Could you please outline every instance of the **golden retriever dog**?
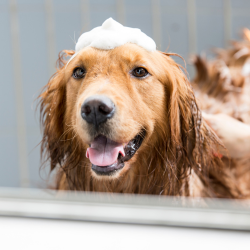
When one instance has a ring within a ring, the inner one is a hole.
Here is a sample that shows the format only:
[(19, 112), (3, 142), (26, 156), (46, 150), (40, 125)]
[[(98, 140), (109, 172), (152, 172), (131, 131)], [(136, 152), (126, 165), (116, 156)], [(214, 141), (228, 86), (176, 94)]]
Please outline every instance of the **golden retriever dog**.
[[(197, 56), (192, 58), (195, 66), (197, 74), (192, 83), (196, 97), (198, 101), (200, 108), (208, 114), (225, 114), (250, 126), (250, 32), (248, 29), (244, 29), (244, 40), (235, 42), (232, 43), (232, 47), (228, 49), (216, 49), (216, 57), (214, 60), (208, 61), (204, 58)], [(242, 154), (228, 154), (221, 159), (229, 167), (226, 171), (232, 180), (237, 183), (237, 186), (241, 193), (241, 197), (250, 198), (250, 151), (248, 155), (240, 156)], [(229, 118), (227, 122), (231, 123)], [(226, 117), (224, 117), (225, 123), (226, 121)], [(244, 147), (244, 143), (242, 143), (242, 147)], [(229, 133), (227, 136), (231, 136)], [(230, 132), (232, 135), (233, 131)]]
[(190, 83), (178, 64), (170, 57), (175, 54), (163, 53), (159, 51), (149, 52), (135, 44), (128, 43), (111, 50), (103, 50), (90, 47), (86, 47), (67, 64), (67, 58), (74, 55), (74, 51), (65, 51), (60, 54), (57, 72), (49, 81), (40, 97), (40, 106), (43, 135), (41, 149), (42, 157), (50, 162), (51, 170), (57, 171), (56, 190), (74, 190), (182, 196), (211, 197), (223, 197), (236, 198), (242, 196), (237, 187), (224, 169), (218, 150), (221, 145), (218, 138), (203, 120), (193, 92)]

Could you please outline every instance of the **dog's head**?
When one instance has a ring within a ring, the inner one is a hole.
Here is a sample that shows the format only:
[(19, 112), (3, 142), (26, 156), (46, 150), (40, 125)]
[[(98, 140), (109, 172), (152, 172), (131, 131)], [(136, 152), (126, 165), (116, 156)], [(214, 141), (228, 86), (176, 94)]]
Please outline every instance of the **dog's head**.
[[(168, 168), (179, 173), (183, 170), (177, 170), (177, 165), (186, 166), (198, 162), (204, 133), (201, 129), (201, 116), (196, 104), (190, 85), (179, 65), (174, 62), (170, 55), (158, 51), (150, 52), (134, 44), (126, 44), (111, 50), (102, 50), (89, 47), (85, 48), (68, 63), (60, 58), (61, 66), (57, 73), (51, 78), (44, 92), (40, 95), (43, 130), (42, 152), (47, 152), (50, 160), (52, 169), (59, 163), (64, 170), (71, 171), (76, 171), (74, 175), (83, 178), (80, 173), (82, 168), (90, 172), (95, 180), (116, 179), (130, 172), (141, 173), (137, 168), (144, 168), (144, 173), (148, 175), (153, 158), (158, 158), (159, 162), (154, 162), (154, 167), (162, 168), (163, 173)], [(73, 51), (65, 51), (66, 55), (73, 55)]]

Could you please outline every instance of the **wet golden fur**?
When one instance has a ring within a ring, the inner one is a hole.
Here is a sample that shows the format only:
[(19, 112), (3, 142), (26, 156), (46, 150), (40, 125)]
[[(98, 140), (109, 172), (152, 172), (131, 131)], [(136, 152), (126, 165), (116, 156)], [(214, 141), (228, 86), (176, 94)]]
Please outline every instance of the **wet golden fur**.
[[(232, 42), (232, 47), (228, 49), (216, 49), (216, 59), (209, 61), (199, 56), (193, 57), (193, 61), (197, 72), (193, 82), (194, 91), (201, 109), (207, 113), (214, 114), (223, 113), (231, 116), (236, 119), (249, 125), (250, 125), (250, 31), (245, 28), (243, 33), (244, 37), (243, 41)], [(233, 182), (237, 183), (237, 186), (240, 191), (242, 197), (246, 198), (250, 198), (250, 154), (242, 159), (231, 159), (230, 155), (222, 159), (226, 166), (228, 166), (227, 172)], [(247, 70), (242, 70), (245, 66)]]
[[(57, 171), (56, 188), (62, 190), (76, 190), (110, 192), (184, 196), (239, 197), (240, 195), (235, 185), (224, 172), (222, 164), (219, 158), (215, 156), (220, 143), (217, 137), (202, 120), (201, 114), (189, 82), (177, 63), (167, 54), (158, 51), (150, 53), (134, 44), (127, 44), (108, 51), (91, 48), (84, 48), (68, 65), (62, 53), (59, 59), (59, 65), (58, 70), (45, 87), (44, 92), (40, 95), (41, 113), (41, 119), (43, 134), (41, 150), (43, 159), (48, 160), (51, 165), (51, 170)], [(122, 170), (112, 177), (98, 177), (91, 169), (91, 163), (85, 156), (88, 145), (95, 136), (89, 132), (86, 122), (80, 117), (80, 107), (85, 99), (96, 93), (108, 96), (116, 105), (117, 111), (114, 117), (108, 121), (103, 130), (106, 136), (115, 141), (125, 143), (135, 137), (143, 129), (147, 132), (142, 145), (132, 159), (127, 162)], [(131, 75), (131, 70), (142, 65), (151, 75), (143, 79), (137, 79)], [(79, 65), (84, 67), (87, 73), (83, 80), (77, 80), (72, 77), (73, 69)], [(74, 51), (64, 51), (65, 57), (74, 55)]]
[[(192, 83), (194, 88), (197, 99), (202, 101), (199, 104), (202, 110), (208, 113), (225, 113), (245, 123), (250, 124), (250, 45), (250, 31), (245, 28), (244, 33), (245, 38), (243, 41), (233, 42), (231, 48), (227, 49), (215, 49), (216, 57), (214, 60), (207, 61), (204, 57), (197, 56), (193, 57), (193, 61), (196, 68), (196, 76)], [(249, 68), (248, 69), (243, 72), (243, 67)]]

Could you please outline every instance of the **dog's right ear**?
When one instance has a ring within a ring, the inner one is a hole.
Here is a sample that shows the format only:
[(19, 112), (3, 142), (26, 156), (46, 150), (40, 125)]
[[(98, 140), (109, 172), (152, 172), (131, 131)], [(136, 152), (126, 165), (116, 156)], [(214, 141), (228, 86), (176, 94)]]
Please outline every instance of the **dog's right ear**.
[[(43, 91), (38, 98), (40, 106), (40, 122), (43, 135), (41, 145), (41, 158), (46, 160), (44, 161), (50, 160), (51, 166), (51, 172), (57, 164), (62, 164), (64, 156), (63, 144), (62, 140), (60, 140), (64, 132), (63, 124), (66, 106), (66, 85), (64, 79), (64, 69), (67, 62), (66, 57), (74, 55), (74, 51), (63, 51), (59, 53), (59, 57), (57, 61), (57, 71), (50, 79), (48, 83), (44, 88)], [(60, 144), (60, 147), (57, 145)]]

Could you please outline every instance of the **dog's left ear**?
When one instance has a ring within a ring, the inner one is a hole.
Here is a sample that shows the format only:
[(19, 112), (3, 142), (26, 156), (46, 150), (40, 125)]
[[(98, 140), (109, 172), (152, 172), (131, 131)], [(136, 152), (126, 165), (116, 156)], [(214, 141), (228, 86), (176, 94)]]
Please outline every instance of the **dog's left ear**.
[(197, 103), (190, 83), (186, 76), (178, 64), (173, 61), (169, 56), (174, 54), (163, 54), (167, 57), (168, 65), (168, 70), (167, 74), (168, 82), (167, 84), (169, 96), (169, 107), (167, 107), (168, 112), (169, 128), (171, 138), (170, 142), (171, 144), (171, 150), (176, 159), (181, 155), (182, 161), (186, 161), (188, 166), (197, 166), (199, 169), (202, 166), (204, 138), (208, 132), (206, 125), (202, 124), (202, 115)]

